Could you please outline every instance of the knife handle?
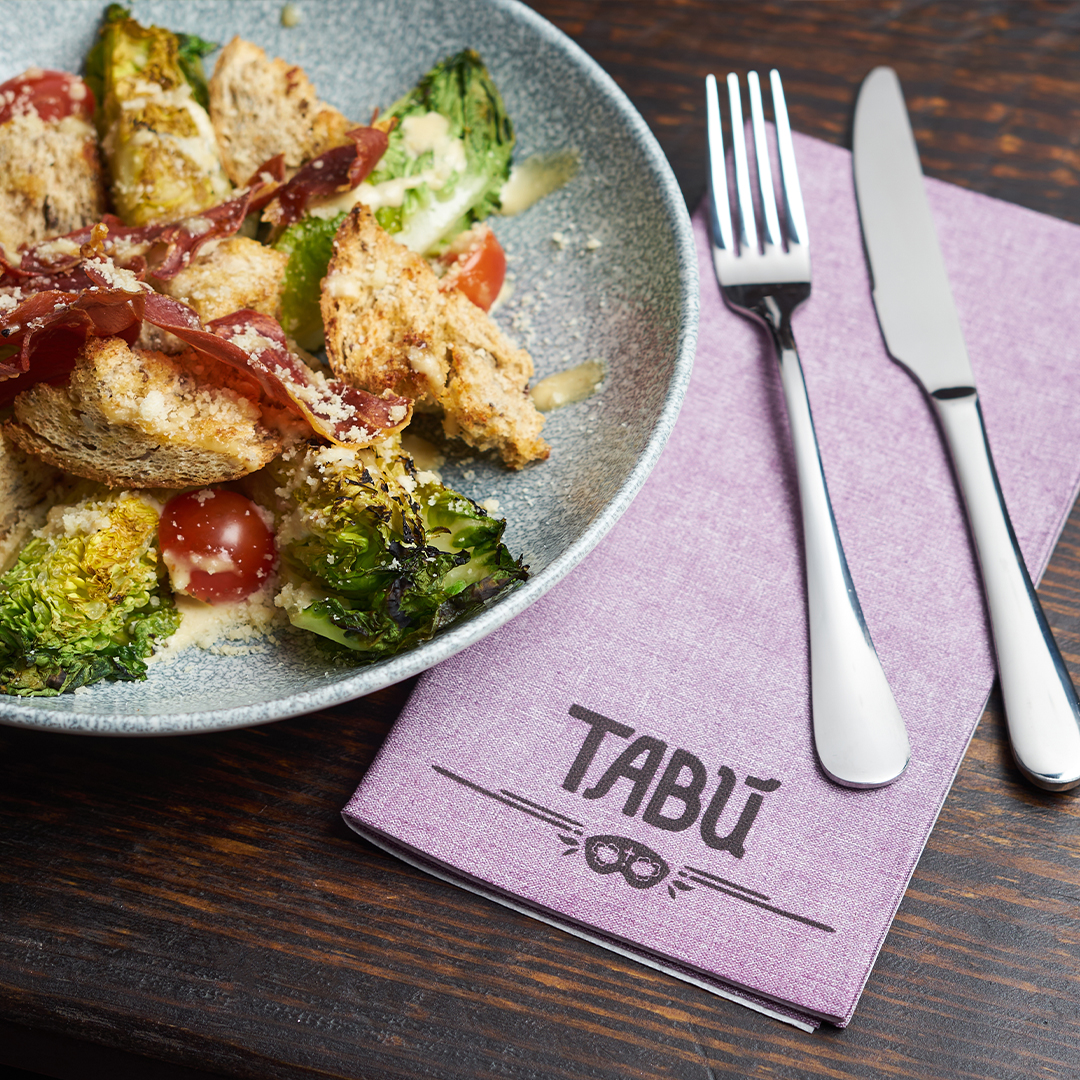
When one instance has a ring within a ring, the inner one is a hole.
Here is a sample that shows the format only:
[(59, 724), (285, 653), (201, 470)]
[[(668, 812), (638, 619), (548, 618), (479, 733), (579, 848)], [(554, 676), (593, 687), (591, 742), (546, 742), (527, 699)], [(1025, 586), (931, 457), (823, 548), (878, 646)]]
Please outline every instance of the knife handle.
[(813, 737), (819, 761), (831, 780), (851, 788), (880, 788), (898, 779), (909, 762), (910, 748), (906, 729), (871, 639), (850, 574), (831, 507), (800, 361), (786, 320), (774, 331), (795, 456), (803, 525), (809, 621)]
[(930, 395), (950, 451), (969, 522), (982, 575), (1008, 729), (1014, 756), (1021, 771), (1033, 784), (1052, 791), (1067, 790), (1080, 784), (1080, 702), (1029, 576), (1008, 515), (993, 462), (976, 390), (966, 387)]

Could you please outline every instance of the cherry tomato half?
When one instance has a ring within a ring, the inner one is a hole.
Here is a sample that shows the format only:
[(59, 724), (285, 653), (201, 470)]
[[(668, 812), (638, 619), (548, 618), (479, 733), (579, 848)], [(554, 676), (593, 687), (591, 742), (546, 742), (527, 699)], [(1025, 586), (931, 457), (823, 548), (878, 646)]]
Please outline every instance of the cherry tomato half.
[(93, 116), (95, 105), (94, 96), (85, 82), (77, 76), (58, 71), (33, 68), (0, 85), (0, 123), (33, 110), (45, 121), (59, 120), (76, 113), (88, 119)]
[(159, 544), (175, 590), (212, 604), (240, 601), (256, 591), (273, 571), (276, 555), (274, 537), (257, 506), (243, 495), (227, 490), (205, 489), (176, 496), (167, 503), (159, 523)]
[(489, 311), (502, 288), (506, 271), (506, 256), (490, 226), (480, 224), (462, 234), (439, 260), (449, 268), (438, 284), (441, 291), (459, 290), (470, 300), (485, 311)]

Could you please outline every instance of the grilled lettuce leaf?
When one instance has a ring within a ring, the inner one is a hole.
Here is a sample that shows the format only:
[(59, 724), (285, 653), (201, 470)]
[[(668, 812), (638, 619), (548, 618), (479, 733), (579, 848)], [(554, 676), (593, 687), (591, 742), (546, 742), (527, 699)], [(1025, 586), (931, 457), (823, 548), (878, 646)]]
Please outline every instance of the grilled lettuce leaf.
[(402, 244), (422, 254), (433, 253), (459, 233), (498, 210), (500, 192), (508, 177), (514, 142), (513, 128), (501, 96), (477, 52), (467, 49), (439, 63), (380, 120), (382, 125), (395, 121), (386, 153), (366, 182), (373, 190), (369, 195), (379, 223)]
[(304, 350), (315, 351), (324, 344), (324, 332), (320, 306), (321, 284), (333, 252), (333, 237), (346, 214), (342, 213), (330, 218), (307, 216), (285, 229), (273, 246), (290, 257), (282, 280), (281, 326)]
[(207, 85), (200, 58), (217, 46), (190, 35), (179, 35), (157, 26), (142, 27), (120, 4), (109, 6), (99, 38), (86, 59), (86, 78), (98, 102), (97, 124), (108, 168), (110, 188), (118, 216), (129, 226), (181, 219), (227, 199), (233, 190), (223, 168), (207, 108)]
[(294, 625), (312, 631), (371, 660), (384, 658), (430, 638), (437, 630), (482, 608), (493, 597), (527, 577), (527, 570), (501, 542), (505, 522), (491, 516), (475, 502), (443, 486), (432, 473), (417, 472), (410, 458), (399, 450), (307, 449), (302, 460), (277, 466), (280, 493), (285, 497), (285, 519), (277, 534), (284, 585), (278, 599)]
[(92, 494), (52, 509), (45, 526), (25, 545), (16, 562), (0, 579), (0, 692), (22, 696), (51, 696), (105, 679), (143, 679), (154, 642), (175, 633), (180, 621), (169, 590), (163, 583), (156, 542), (158, 509), (140, 497), (127, 492)]

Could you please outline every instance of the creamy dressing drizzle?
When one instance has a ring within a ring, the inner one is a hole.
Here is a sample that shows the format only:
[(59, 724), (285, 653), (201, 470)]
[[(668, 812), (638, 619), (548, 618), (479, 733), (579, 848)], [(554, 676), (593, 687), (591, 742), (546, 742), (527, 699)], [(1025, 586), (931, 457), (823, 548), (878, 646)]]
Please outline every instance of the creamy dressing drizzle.
[(565, 184), (577, 173), (580, 165), (580, 156), (577, 150), (562, 150), (551, 153), (533, 155), (512, 166), (509, 178), (501, 191), (501, 213), (507, 217), (522, 212), (544, 197)]
[(539, 381), (532, 389), (530, 393), (534, 404), (539, 411), (545, 412), (583, 400), (595, 393), (603, 381), (605, 374), (605, 366), (601, 360), (588, 360), (579, 365), (551, 375)]

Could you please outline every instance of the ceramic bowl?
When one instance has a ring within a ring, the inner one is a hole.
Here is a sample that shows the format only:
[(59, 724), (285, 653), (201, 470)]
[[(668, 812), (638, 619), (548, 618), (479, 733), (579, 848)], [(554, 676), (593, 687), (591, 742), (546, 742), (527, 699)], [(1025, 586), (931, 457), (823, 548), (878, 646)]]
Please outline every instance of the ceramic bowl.
[[(334, 668), (299, 635), (288, 634), (246, 656), (190, 650), (169, 664), (152, 664), (146, 682), (98, 684), (86, 692), (48, 699), (0, 698), (0, 721), (35, 728), (115, 735), (145, 735), (218, 730), (259, 724), (341, 703), (410, 677), (479, 640), (533, 603), (579, 563), (621, 515), (652, 468), (672, 427), (689, 377), (696, 339), (698, 288), (693, 239), (682, 194), (656, 141), (625, 95), (593, 61), (551, 24), (514, 0), (347, 0), (287, 5), (301, 15), (297, 26), (283, 26), (283, 3), (261, 0), (158, 2), (134, 2), (134, 17), (224, 44), (237, 34), (304, 68), (322, 96), (359, 123), (393, 102), (438, 60), (468, 46), (480, 52), (503, 95), (518, 136), (514, 158), (570, 149), (580, 154), (580, 169), (568, 184), (517, 216), (497, 218), (493, 224), (508, 253), (511, 294), (496, 313), (497, 322), (534, 357), (538, 379), (589, 359), (602, 359), (609, 375), (594, 397), (548, 414), (544, 433), (553, 448), (550, 460), (514, 474), (486, 457), (449, 462), (444, 481), (477, 499), (495, 498), (508, 523), (505, 542), (531, 566), (531, 580), (475, 616), (402, 655), (364, 667)], [(32, 0), (2, 4), (6, 24), (19, 26), (0, 57), (0, 78), (6, 79), (33, 65), (79, 71), (106, 7), (102, 2)]]

